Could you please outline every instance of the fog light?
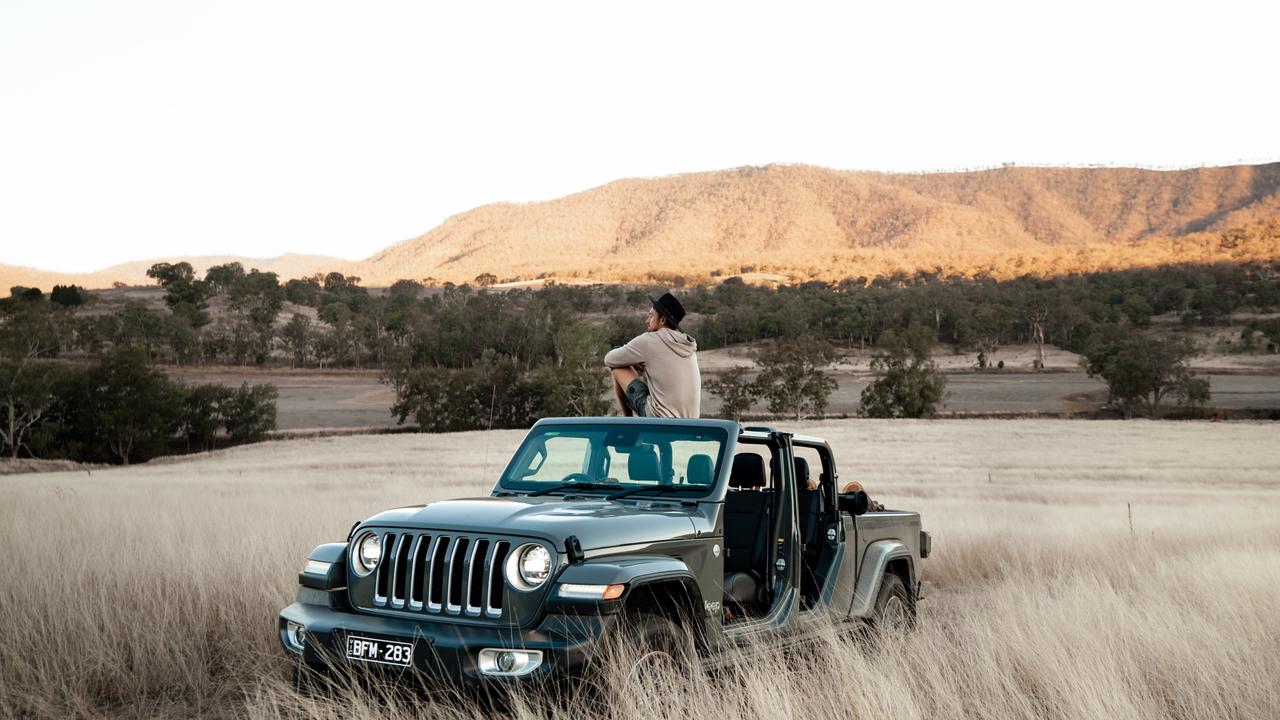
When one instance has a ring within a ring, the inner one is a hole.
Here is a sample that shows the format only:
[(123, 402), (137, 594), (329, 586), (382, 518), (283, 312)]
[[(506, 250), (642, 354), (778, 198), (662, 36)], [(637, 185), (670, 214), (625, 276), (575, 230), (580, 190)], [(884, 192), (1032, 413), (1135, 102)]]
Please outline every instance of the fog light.
[(479, 652), (477, 666), (482, 674), (490, 676), (498, 676), (517, 677), (529, 674), (538, 668), (542, 664), (543, 652), (535, 650), (496, 649), (484, 649)]
[(295, 652), (300, 652), (306, 647), (306, 629), (303, 625), (289, 621), (286, 628), (286, 642)]
[(496, 666), (499, 671), (505, 673), (510, 673), (516, 667), (517, 661), (516, 653), (511, 652), (502, 652), (497, 655), (496, 662)]

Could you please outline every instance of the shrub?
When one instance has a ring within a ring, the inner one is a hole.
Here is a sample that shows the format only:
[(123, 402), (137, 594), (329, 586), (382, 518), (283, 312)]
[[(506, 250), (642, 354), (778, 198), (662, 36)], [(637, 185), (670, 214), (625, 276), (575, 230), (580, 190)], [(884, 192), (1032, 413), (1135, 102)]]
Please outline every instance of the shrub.
[(265, 438), (267, 433), (276, 428), (278, 391), (271, 384), (261, 384), (249, 385), (245, 382), (224, 401), (223, 419), (228, 435), (233, 443), (257, 442)]
[(879, 375), (861, 394), (861, 414), (875, 418), (920, 418), (933, 416), (945, 395), (945, 379), (929, 356), (934, 337), (927, 327), (912, 325), (901, 335), (890, 329), (881, 338), (882, 353), (871, 361), (871, 370)]
[(836, 350), (829, 342), (810, 336), (774, 341), (764, 351), (757, 354), (756, 359), (761, 369), (754, 386), (769, 402), (769, 411), (776, 415), (786, 415), (799, 421), (806, 417), (822, 418), (830, 395), (839, 386), (836, 381), (826, 376), (824, 369), (836, 360)]
[(723, 418), (738, 421), (751, 409), (759, 391), (755, 384), (744, 379), (741, 368), (720, 375), (704, 384), (708, 392), (721, 400), (719, 416)]

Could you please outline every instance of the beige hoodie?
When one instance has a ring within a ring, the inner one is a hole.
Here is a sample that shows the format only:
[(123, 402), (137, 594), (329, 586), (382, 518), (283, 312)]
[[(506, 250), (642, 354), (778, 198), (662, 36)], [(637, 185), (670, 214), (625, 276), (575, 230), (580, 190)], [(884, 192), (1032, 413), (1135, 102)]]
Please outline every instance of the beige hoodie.
[(609, 351), (604, 358), (604, 363), (608, 368), (628, 367), (644, 363), (645, 369), (642, 377), (650, 389), (646, 415), (657, 417), (698, 418), (700, 413), (701, 380), (696, 355), (696, 340), (682, 332), (664, 327), (654, 332), (645, 332), (621, 347)]

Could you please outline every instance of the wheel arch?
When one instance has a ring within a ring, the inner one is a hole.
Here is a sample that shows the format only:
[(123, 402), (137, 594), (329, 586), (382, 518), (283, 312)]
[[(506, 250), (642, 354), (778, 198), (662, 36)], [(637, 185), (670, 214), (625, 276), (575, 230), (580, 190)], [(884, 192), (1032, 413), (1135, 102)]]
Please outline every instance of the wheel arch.
[(848, 616), (856, 618), (866, 618), (871, 616), (882, 580), (887, 573), (900, 577), (912, 598), (915, 573), (914, 560), (908, 547), (902, 541), (885, 539), (868, 544), (859, 568), (858, 577)]
[(673, 607), (679, 610), (678, 616), (673, 618), (683, 625), (700, 629), (705, 610), (701, 591), (695, 574), (682, 560), (668, 556), (651, 555), (595, 559), (567, 567), (557, 581), (561, 583), (604, 584), (626, 584), (627, 588), (622, 599), (623, 611), (646, 608), (665, 611)]

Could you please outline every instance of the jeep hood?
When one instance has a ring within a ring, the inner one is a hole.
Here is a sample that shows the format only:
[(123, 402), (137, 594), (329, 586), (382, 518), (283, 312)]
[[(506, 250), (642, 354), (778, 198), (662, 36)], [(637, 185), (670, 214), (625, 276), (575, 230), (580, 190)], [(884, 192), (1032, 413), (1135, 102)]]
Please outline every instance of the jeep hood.
[(578, 499), (570, 501), (554, 497), (487, 497), (450, 500), (389, 510), (374, 516), (364, 523), (368, 525), (402, 527), (483, 534), (525, 535), (553, 540), (557, 547), (563, 547), (562, 541), (570, 535), (576, 536), (584, 550), (689, 538), (695, 537), (695, 525), (689, 514), (700, 510), (665, 501), (613, 502), (600, 499)]

